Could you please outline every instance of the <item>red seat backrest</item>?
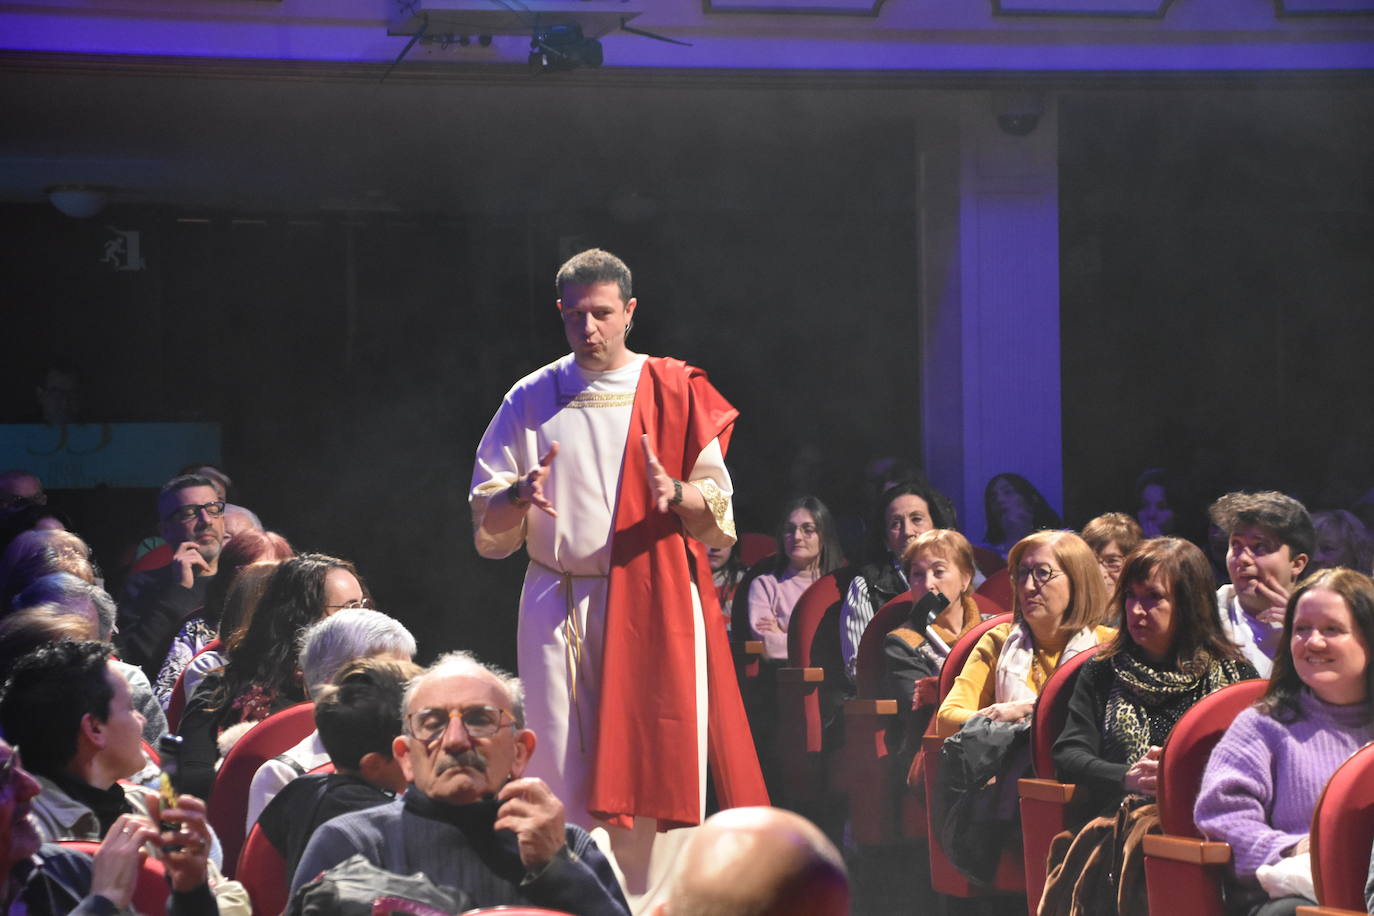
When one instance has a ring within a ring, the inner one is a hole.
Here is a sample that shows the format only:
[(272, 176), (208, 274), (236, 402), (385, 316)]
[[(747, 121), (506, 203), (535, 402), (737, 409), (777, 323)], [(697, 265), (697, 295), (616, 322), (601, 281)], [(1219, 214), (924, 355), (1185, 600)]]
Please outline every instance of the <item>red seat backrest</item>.
[(158, 569), (168, 566), (172, 562), (174, 551), (169, 544), (163, 543), (145, 553), (135, 561), (129, 570), (130, 574)]
[(259, 916), (279, 916), (286, 908), (289, 898), (289, 881), (283, 856), (265, 835), (260, 824), (255, 824), (243, 846), (238, 865), (238, 880), (243, 884), (249, 895), (253, 913)]
[[(161, 914), (165, 912), (170, 889), (163, 864), (159, 859), (149, 856), (142, 860), (132, 900), (132, 909), (141, 914)], [(90, 841), (70, 841), (60, 841), (59, 845), (94, 856), (101, 844)]]
[(1177, 721), (1163, 747), (1159, 764), (1158, 801), (1162, 831), (1167, 834), (1198, 838), (1200, 834), (1193, 821), (1193, 810), (1204, 769), (1214, 747), (1236, 716), (1259, 698), (1268, 684), (1267, 680), (1255, 679), (1231, 684), (1201, 699)]
[(1066, 722), (1069, 702), (1081, 667), (1098, 653), (1100, 646), (1094, 646), (1077, 654), (1059, 666), (1043, 685), (1036, 701), (1035, 711), (1032, 721), (1031, 745), (1032, 763), (1035, 777), (1054, 780), (1055, 774), (1052, 754), (1053, 746)]
[(861, 698), (880, 698), (881, 681), (884, 669), (883, 642), (888, 633), (905, 623), (910, 615), (914, 602), (912, 593), (907, 591), (886, 602), (878, 611), (865, 630), (856, 653), (856, 697)]
[(1003, 612), (1012, 610), (1013, 602), (1012, 588), (1009, 571), (1004, 564), (993, 573), (977, 588), (976, 592), (997, 606)]
[(739, 549), (738, 556), (740, 561), (745, 568), (750, 568), (760, 561), (775, 554), (777, 550), (777, 542), (775, 538), (769, 535), (755, 532), (746, 532), (739, 535)]
[(988, 631), (994, 627), (1004, 623), (1010, 623), (1013, 618), (1009, 612), (984, 621), (962, 636), (952, 647), (941, 670), (939, 682), (939, 697), (941, 701), (947, 696), (978, 640)]
[(216, 775), (208, 806), (208, 820), (219, 836), (223, 850), (223, 873), (233, 877), (244, 838), (249, 786), (254, 775), (263, 763), (297, 744), (314, 730), (313, 704), (306, 702), (289, 707), (262, 720), (242, 736), (225, 757)]
[(842, 600), (836, 575), (832, 573), (819, 579), (807, 588), (798, 599), (788, 624), (788, 663), (790, 667), (811, 667), (812, 647), (817, 629), (828, 611)]
[(1011, 609), (1002, 607), (986, 597), (976, 592), (972, 595), (974, 601), (978, 608), (980, 616), (986, 618), (1003, 614), (1008, 613)]
[(1374, 744), (1367, 744), (1336, 770), (1323, 791), (1314, 811), (1310, 837), (1310, 846), (1313, 876), (1318, 903), (1326, 907), (1342, 908), (1359, 912), (1365, 909), (1364, 889), (1370, 863), (1368, 851), (1374, 843)]

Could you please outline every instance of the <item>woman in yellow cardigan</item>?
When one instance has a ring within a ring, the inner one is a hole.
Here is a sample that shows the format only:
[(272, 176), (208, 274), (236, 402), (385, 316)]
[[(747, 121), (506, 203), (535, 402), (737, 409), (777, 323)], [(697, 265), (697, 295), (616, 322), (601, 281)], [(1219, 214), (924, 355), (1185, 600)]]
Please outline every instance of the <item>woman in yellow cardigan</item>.
[(1094, 552), (1076, 533), (1065, 531), (1041, 531), (1022, 539), (1009, 551), (1008, 562), (1013, 581), (1013, 622), (990, 629), (978, 642), (937, 713), (937, 733), (944, 738), (954, 734), (973, 715), (984, 715), (998, 721), (1017, 721), (1030, 715), (1042, 685), (1062, 662), (1095, 645), (1109, 641), (1117, 631), (1102, 624), (1108, 611), (1108, 596)]

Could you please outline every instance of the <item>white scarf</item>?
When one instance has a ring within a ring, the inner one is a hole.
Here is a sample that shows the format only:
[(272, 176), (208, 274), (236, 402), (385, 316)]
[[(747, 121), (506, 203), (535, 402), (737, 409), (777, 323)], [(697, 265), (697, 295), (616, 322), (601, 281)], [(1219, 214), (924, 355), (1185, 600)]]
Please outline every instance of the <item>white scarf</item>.
[[(1026, 683), (1034, 658), (1035, 647), (1030, 629), (1023, 621), (1014, 626), (998, 658), (995, 677), (995, 702), (1005, 702), (1034, 701), (1038, 694)], [(1079, 631), (1069, 640), (1060, 657), (1059, 664), (1066, 662), (1074, 656), (1096, 645), (1098, 641), (1095, 628), (1090, 626)]]

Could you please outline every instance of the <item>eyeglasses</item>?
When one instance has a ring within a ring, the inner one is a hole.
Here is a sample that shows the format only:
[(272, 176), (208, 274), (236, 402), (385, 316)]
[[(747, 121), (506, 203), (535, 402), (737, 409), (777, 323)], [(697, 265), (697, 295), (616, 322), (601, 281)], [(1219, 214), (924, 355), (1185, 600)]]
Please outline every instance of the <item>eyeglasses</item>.
[(809, 523), (798, 526), (788, 525), (783, 528), (783, 532), (785, 536), (799, 535), (808, 537), (817, 534), (818, 528), (814, 525)]
[(436, 740), (444, 733), (453, 718), (459, 719), (470, 738), (476, 739), (492, 737), (507, 724), (514, 725), (515, 720), (512, 714), (500, 708), (482, 705), (476, 705), (453, 710), (429, 708), (407, 715), (406, 722), (410, 735), (423, 743), (428, 744)]
[(1097, 558), (1099, 565), (1108, 570), (1114, 572), (1119, 572), (1122, 568), (1124, 564), (1124, 557), (1120, 556), (1102, 556), (1100, 554)]
[(1018, 567), (1013, 575), (1017, 584), (1023, 584), (1033, 578), (1037, 586), (1043, 587), (1058, 576), (1063, 575), (1063, 571), (1046, 565), (1031, 567)]
[(203, 511), (209, 518), (219, 518), (225, 513), (226, 503), (222, 499), (207, 503), (195, 505), (186, 505), (178, 507), (168, 514), (165, 519), (180, 522), (186, 522), (194, 519)]
[(333, 605), (329, 604), (324, 605), (325, 609), (333, 610), (352, 609), (369, 609), (372, 607), (371, 600), (367, 597), (363, 597), (358, 599), (354, 599), (342, 604)]

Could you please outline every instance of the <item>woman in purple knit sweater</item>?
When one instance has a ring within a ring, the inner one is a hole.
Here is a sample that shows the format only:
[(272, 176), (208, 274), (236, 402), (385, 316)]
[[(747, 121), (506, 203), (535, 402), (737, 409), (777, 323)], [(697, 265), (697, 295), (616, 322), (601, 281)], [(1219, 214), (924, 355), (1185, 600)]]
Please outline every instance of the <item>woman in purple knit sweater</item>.
[(1194, 813), (1196, 825), (1207, 838), (1230, 843), (1236, 880), (1231, 905), (1232, 912), (1254, 916), (1282, 916), (1314, 901), (1301, 897), (1268, 898), (1256, 879), (1259, 868), (1307, 852), (1312, 811), (1329, 777), (1354, 751), (1374, 738), (1374, 672), (1369, 663), (1369, 648), (1374, 642), (1374, 581), (1350, 569), (1336, 568), (1319, 572), (1302, 583), (1287, 603), (1284, 630), (1267, 692), (1255, 706), (1238, 716), (1214, 750), (1205, 771)]

